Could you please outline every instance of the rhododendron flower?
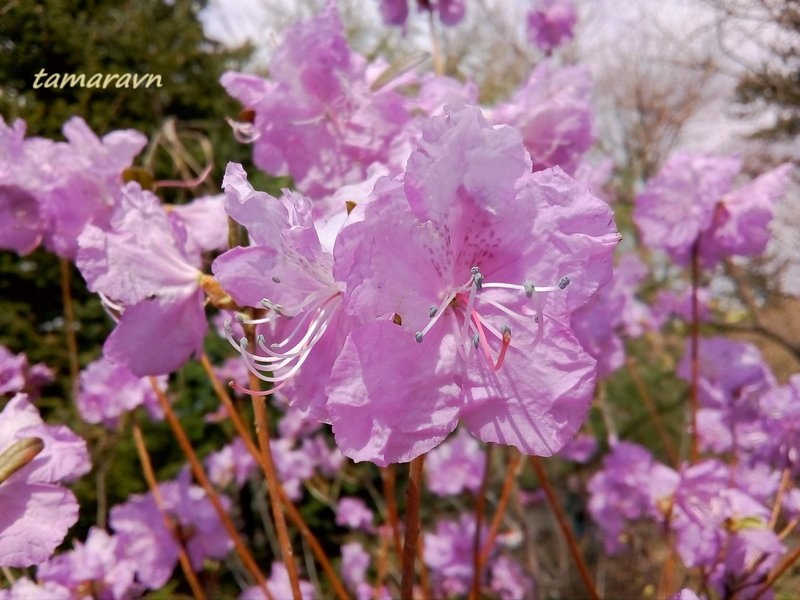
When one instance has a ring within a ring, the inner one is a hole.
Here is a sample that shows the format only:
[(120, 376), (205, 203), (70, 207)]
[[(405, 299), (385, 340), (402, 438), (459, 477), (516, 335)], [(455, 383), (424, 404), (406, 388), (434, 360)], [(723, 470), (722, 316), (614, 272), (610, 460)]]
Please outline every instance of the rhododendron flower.
[(624, 364), (625, 358), (624, 346), (621, 334), (632, 336), (640, 335), (643, 330), (643, 325), (651, 320), (648, 307), (634, 297), (639, 285), (647, 274), (647, 268), (635, 254), (626, 254), (616, 267), (611, 281), (600, 289), (596, 295), (584, 306), (575, 311), (571, 318), (571, 324), (584, 348), (598, 361), (598, 375), (602, 377), (614, 372)]
[(22, 253), (29, 252), (42, 240), (47, 248), (60, 256), (73, 259), (77, 250), (77, 239), (84, 226), (90, 223), (106, 228), (118, 201), (123, 171), (146, 144), (146, 139), (141, 133), (129, 130), (111, 132), (100, 140), (82, 119), (76, 116), (64, 124), (63, 133), (68, 142), (54, 142), (40, 138), (24, 139), (25, 124), (18, 120), (10, 129), (0, 120), (0, 194), (0, 217), (5, 221), (0, 238), (0, 246)]
[[(759, 436), (753, 437), (759, 415), (759, 397), (776, 385), (773, 374), (755, 345), (722, 337), (699, 339), (699, 352), (703, 358), (699, 366), (698, 393), (701, 406), (697, 418), (705, 426), (698, 429), (702, 445), (720, 452), (751, 447), (759, 443)], [(683, 358), (677, 368), (677, 374), (687, 382), (691, 379), (690, 349), (688, 340)]]
[[(270, 394), (282, 387), (294, 376), (292, 399), (294, 406), (320, 421), (326, 418), (324, 387), (333, 362), (343, 341), (347, 317), (340, 309), (341, 290), (332, 273), (333, 256), (322, 247), (311, 216), (310, 199), (288, 190), (279, 200), (252, 188), (241, 165), (229, 163), (223, 182), (227, 197), (226, 209), (229, 216), (247, 228), (253, 245), (234, 248), (217, 258), (212, 265), (214, 275), (226, 291), (241, 306), (259, 307), (271, 311), (265, 318), (245, 321), (260, 326), (257, 353), (248, 351), (246, 339), (234, 340), (230, 326), (227, 334), (230, 342), (239, 349), (250, 370), (262, 380), (275, 385)], [(304, 377), (297, 375), (304, 366), (303, 372), (314, 376)]]
[(345, 526), (351, 529), (363, 529), (368, 532), (372, 529), (373, 513), (361, 499), (352, 497), (344, 497), (339, 500), (336, 509), (336, 523), (341, 526)]
[(37, 579), (42, 582), (50, 582), (59, 584), (70, 590), (75, 597), (84, 597), (89, 596), (103, 600), (122, 600), (132, 597), (138, 590), (134, 582), (136, 567), (134, 557), (125, 557), (125, 550), (119, 537), (110, 535), (102, 529), (93, 527), (89, 532), (85, 543), (75, 542), (73, 550), (55, 556), (37, 569)]
[(549, 61), (543, 61), (536, 66), (525, 83), (513, 96), (510, 102), (501, 104), (494, 108), (491, 118), (493, 122), (509, 124), (520, 130), (526, 147), (533, 160), (533, 170), (539, 170), (558, 166), (571, 175), (575, 173), (583, 155), (594, 143), (591, 98), (591, 74), (586, 66), (557, 67)]
[(0, 566), (24, 567), (45, 562), (61, 542), (78, 517), (78, 504), (72, 492), (57, 483), (79, 477), (89, 471), (91, 467), (85, 441), (63, 426), (51, 426), (44, 424), (37, 410), (23, 394), (18, 394), (7, 403), (0, 414), (0, 519)]
[(530, 162), (517, 132), (509, 127), (491, 127), (476, 108), (463, 107), (431, 120), (416, 151), (410, 156), (404, 180), (379, 182), (361, 220), (341, 231), (335, 251), (334, 275), (345, 280), (345, 310), (368, 322), (350, 332), (328, 382), (328, 408), (338, 446), (351, 458), (384, 464), (409, 460), (441, 443), (461, 418), (469, 431), (485, 441), (513, 444), (526, 453), (552, 455), (578, 430), (588, 407), (594, 384), (594, 361), (581, 348), (566, 324), (568, 313), (584, 303), (610, 275), (611, 255), (618, 240), (609, 208), (559, 169), (530, 174)]
[(733, 157), (717, 157), (678, 152), (669, 159), (659, 172), (636, 198), (634, 218), (644, 241), (649, 247), (662, 249), (678, 264), (687, 265), (696, 243), (701, 263), (708, 268), (716, 265), (721, 259), (734, 255), (753, 255), (763, 252), (769, 236), (767, 226), (772, 218), (776, 202), (783, 194), (791, 172), (791, 165), (783, 165), (764, 174), (737, 190), (732, 190), (733, 181), (742, 169), (740, 160)]
[(237, 488), (241, 488), (257, 467), (256, 461), (247, 449), (244, 441), (237, 437), (232, 443), (227, 445), (220, 450), (210, 454), (204, 459), (209, 479), (219, 487), (226, 487), (234, 482)]
[(269, 66), (269, 81), (250, 75), (230, 72), (223, 75), (221, 82), (226, 91), (255, 113), (254, 123), (247, 125), (248, 138), (254, 142), (253, 162), (260, 168), (273, 175), (291, 175), (298, 189), (313, 198), (325, 196), (343, 185), (364, 180), (367, 166), (375, 162), (388, 163), (392, 143), (410, 117), (404, 106), (404, 98), (390, 88), (372, 90), (366, 76), (366, 60), (350, 50), (334, 3), (330, 1), (318, 16), (288, 28), (283, 42), (274, 53)]
[[(464, 0), (417, 0), (417, 6), (419, 10), (437, 13), (441, 22), (445, 25), (452, 26), (456, 25), (463, 20), (465, 13), (465, 7)], [(380, 0), (380, 7), (384, 22), (389, 25), (405, 25), (409, 13), (408, 0)]]
[(491, 567), (491, 575), (490, 586), (492, 591), (497, 594), (500, 600), (517, 600), (521, 598), (527, 598), (534, 597), (534, 582), (530, 577), (526, 576), (524, 571), (520, 564), (506, 556), (501, 556), (492, 562)]
[[(171, 531), (166, 528), (163, 518), (151, 493), (131, 496), (124, 504), (114, 506), (111, 510), (109, 522), (117, 537), (124, 546), (125, 556), (136, 563), (137, 580), (148, 588), (155, 589), (162, 587), (168, 580), (178, 560), (179, 549), (177, 535), (185, 546), (193, 569), (200, 571), (206, 558), (222, 558), (230, 551), (233, 545), (203, 488), (191, 484), (188, 469), (183, 469), (176, 480), (158, 484), (165, 510), (175, 523)], [(220, 499), (227, 508), (228, 500), (224, 496)]]
[(11, 351), (4, 346), (0, 346), (0, 395), (15, 394), (21, 392), (25, 393), (31, 401), (39, 396), (41, 388), (54, 380), (54, 372), (42, 362), (30, 366), (27, 357), (24, 353), (14, 355)]
[(476, 492), (482, 483), (484, 472), (486, 456), (477, 440), (468, 433), (465, 428), (460, 428), (457, 434), (435, 448), (427, 455), (425, 472), (427, 487), (432, 493), (442, 496), (455, 495), (465, 491)]
[(747, 445), (753, 449), (752, 455), (754, 459), (763, 461), (777, 469), (791, 469), (795, 475), (800, 469), (800, 410), (800, 375), (793, 375), (786, 385), (774, 388), (768, 391), (760, 398), (758, 406), (758, 418), (747, 437)]
[[(269, 579), (267, 581), (267, 587), (273, 599), (294, 598), (288, 572), (284, 564), (280, 562), (273, 562)], [(239, 600), (267, 600), (267, 596), (257, 585), (246, 590), (239, 598)], [(302, 600), (314, 600), (315, 597), (313, 585), (309, 582), (301, 579), (299, 583), (300, 592)]]
[(475, 532), (475, 519), (473, 514), (462, 514), (458, 520), (441, 520), (437, 522), (434, 532), (427, 532), (424, 537), (423, 560), (430, 570), (434, 594), (438, 597), (448, 597), (466, 594), (472, 581), (473, 569), (473, 548)]
[(528, 37), (530, 41), (543, 51), (548, 53), (573, 37), (573, 29), (577, 20), (577, 14), (573, 0), (536, 0), (534, 8), (529, 12), (527, 17)]
[(662, 523), (665, 517), (659, 508), (659, 500), (670, 497), (678, 482), (680, 476), (673, 470), (658, 463), (647, 449), (630, 442), (621, 441), (614, 444), (610, 453), (604, 457), (602, 469), (592, 476), (587, 486), (590, 496), (588, 506), (590, 514), (601, 530), (605, 550), (610, 553), (617, 553), (624, 547), (623, 536), (627, 523), (643, 518), (650, 518)]
[[(120, 416), (140, 406), (144, 406), (152, 419), (160, 420), (164, 416), (151, 384), (148, 379), (134, 376), (125, 366), (112, 362), (104, 357), (89, 364), (80, 374), (78, 390), (76, 396), (76, 404), (81, 418), (89, 423), (100, 423), (109, 428), (114, 429), (118, 426)], [(166, 378), (160, 378), (162, 385), (166, 383)]]
[(80, 236), (77, 264), (92, 291), (99, 292), (108, 307), (120, 315), (118, 325), (104, 344), (104, 354), (112, 361), (123, 364), (136, 376), (167, 374), (176, 370), (194, 353), (200, 354), (207, 327), (204, 306), (204, 295), (200, 287), (201, 273), (185, 250), (186, 233), (174, 220), (171, 224), (167, 214), (157, 198), (134, 183), (125, 186), (119, 208), (107, 232), (89, 224)]

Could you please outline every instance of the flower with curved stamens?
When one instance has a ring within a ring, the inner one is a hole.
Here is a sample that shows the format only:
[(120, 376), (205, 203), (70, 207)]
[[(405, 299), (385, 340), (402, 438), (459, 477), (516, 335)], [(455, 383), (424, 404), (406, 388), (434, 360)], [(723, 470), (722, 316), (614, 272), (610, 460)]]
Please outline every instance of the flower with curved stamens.
[[(240, 316), (241, 323), (258, 327), (257, 352), (250, 351), (246, 338), (234, 339), (231, 326), (225, 329), (229, 342), (240, 351), (250, 371), (274, 387), (261, 393), (270, 394), (285, 386), (293, 378), (293, 405), (320, 420), (325, 420), (324, 391), (327, 376), (344, 338), (345, 324), (351, 319), (341, 311), (341, 288), (332, 275), (333, 256), (321, 245), (311, 214), (311, 201), (301, 195), (287, 190), (279, 200), (252, 188), (241, 165), (229, 163), (223, 182), (226, 195), (226, 209), (229, 216), (248, 229), (252, 246), (234, 248), (217, 258), (212, 266), (215, 277), (239, 305), (260, 308), (267, 316), (246, 319)], [(294, 378), (304, 366), (314, 377)]]
[(462, 418), (469, 431), (485, 441), (511, 444), (530, 454), (553, 455), (580, 426), (592, 396), (595, 361), (581, 349), (567, 325), (569, 313), (585, 302), (610, 275), (612, 251), (618, 240), (609, 208), (559, 169), (530, 174), (530, 160), (515, 129), (490, 126), (475, 107), (450, 108), (445, 116), (431, 120), (409, 162), (403, 181), (379, 181), (362, 220), (342, 230), (336, 244), (334, 274), (345, 281), (344, 309), (367, 322), (350, 333), (335, 364), (328, 387), (328, 407), (338, 445), (350, 458), (383, 464), (409, 460), (439, 444)]

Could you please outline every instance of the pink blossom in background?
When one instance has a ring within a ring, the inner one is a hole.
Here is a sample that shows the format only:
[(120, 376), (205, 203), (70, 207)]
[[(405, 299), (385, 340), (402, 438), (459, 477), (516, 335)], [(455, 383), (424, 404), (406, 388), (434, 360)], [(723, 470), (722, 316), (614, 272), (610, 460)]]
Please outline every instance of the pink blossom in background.
[(18, 121), (8, 128), (0, 119), (0, 155), (3, 165), (0, 169), (0, 217), (5, 221), (0, 236), (0, 246), (23, 254), (31, 251), (41, 241), (47, 249), (62, 257), (74, 259), (78, 248), (77, 239), (83, 228), (90, 223), (102, 228), (106, 228), (119, 200), (123, 172), (146, 144), (146, 138), (140, 133), (132, 130), (116, 131), (98, 139), (82, 118), (75, 117), (64, 123), (63, 132), (67, 142), (54, 142), (41, 138), (24, 139), (25, 123)]
[(576, 172), (583, 156), (594, 144), (593, 111), (591, 104), (591, 74), (587, 66), (558, 67), (551, 60), (541, 61), (534, 69), (525, 84), (512, 96), (509, 102), (498, 104), (491, 112), (491, 121), (511, 125), (519, 130), (533, 161), (533, 169), (537, 171), (556, 166), (571, 174)]
[(124, 600), (137, 595), (141, 591), (134, 581), (136, 569), (136, 563), (133, 557), (127, 557), (120, 539), (94, 526), (89, 532), (85, 543), (75, 541), (73, 550), (56, 555), (37, 569), (37, 579), (41, 582), (49, 582), (56, 583), (70, 590), (74, 597), (83, 597), (91, 589), (91, 595), (102, 600)]
[[(34, 458), (12, 473), (5, 473), (0, 485), (0, 547), (0, 566), (25, 567), (45, 562), (61, 542), (78, 517), (78, 504), (72, 492), (58, 483), (72, 480), (88, 472), (91, 468), (85, 441), (63, 425), (49, 426), (43, 422), (37, 410), (22, 393), (8, 401), (0, 414), (0, 454), (5, 460), (15, 443), (35, 438), (41, 441), (43, 447)], [(3, 464), (4, 472), (9, 465)]]
[(236, 438), (233, 442), (225, 446), (220, 450), (209, 454), (204, 461), (209, 480), (219, 487), (224, 488), (232, 484), (239, 488), (243, 486), (249, 477), (258, 467), (256, 461), (246, 448), (245, 444), (240, 438)]
[(767, 227), (773, 216), (776, 203), (784, 193), (791, 171), (790, 165), (783, 165), (766, 173), (737, 190), (733, 190), (734, 180), (742, 169), (741, 161), (734, 157), (719, 157), (687, 153), (675, 153), (635, 199), (634, 219), (646, 246), (663, 250), (678, 264), (687, 265), (690, 261), (693, 247), (697, 244), (699, 258), (705, 267), (712, 267), (724, 258), (735, 255), (753, 255), (763, 252), (769, 235)]
[(119, 207), (107, 231), (89, 224), (78, 239), (80, 247), (76, 262), (90, 290), (102, 294), (107, 306), (113, 311), (121, 313), (116, 328), (105, 342), (104, 353), (110, 360), (124, 365), (136, 376), (168, 374), (180, 368), (191, 355), (200, 353), (207, 326), (204, 308), (204, 295), (200, 288), (201, 273), (185, 250), (186, 234), (184, 229), (169, 218), (158, 198), (135, 183), (125, 185)]
[(359, 182), (365, 178), (367, 167), (374, 162), (388, 163), (393, 143), (410, 117), (399, 94), (390, 88), (372, 90), (367, 80), (365, 59), (350, 50), (334, 3), (329, 3), (317, 17), (293, 25), (285, 33), (284, 40), (273, 55), (269, 68), (269, 80), (230, 71), (220, 80), (226, 91), (256, 113), (249, 137), (254, 141), (253, 161), (261, 169), (273, 175), (290, 175), (299, 191), (313, 198), (320, 198), (333, 192), (343, 185)]
[(351, 497), (344, 497), (339, 499), (336, 509), (336, 521), (337, 525), (344, 526), (353, 529), (362, 529), (370, 532), (373, 528), (373, 512), (367, 507), (365, 502), (359, 498)]
[[(80, 373), (79, 385), (75, 400), (81, 418), (88, 423), (101, 423), (108, 428), (114, 429), (118, 428), (120, 415), (143, 405), (152, 419), (161, 421), (163, 413), (150, 382), (147, 378), (136, 377), (123, 365), (112, 362), (105, 358), (101, 358), (86, 366)], [(166, 385), (166, 378), (159, 378), (161, 386)]]
[[(267, 581), (267, 587), (271, 595), (274, 600), (284, 598), (288, 599), (293, 597), (292, 588), (287, 569), (283, 563), (279, 562), (273, 562), (269, 579)], [(239, 598), (239, 600), (267, 600), (266, 594), (257, 586), (253, 586), (245, 591)], [(302, 600), (314, 600), (315, 596), (313, 585), (308, 581), (301, 579), (299, 582), (300, 592)]]
[(530, 42), (548, 54), (553, 50), (573, 38), (575, 25), (577, 21), (577, 13), (573, 0), (535, 0), (534, 5), (527, 17), (527, 31)]
[(26, 394), (31, 401), (39, 397), (42, 387), (54, 381), (55, 375), (49, 367), (42, 363), (30, 365), (27, 357), (24, 353), (14, 354), (6, 347), (0, 345), (0, 395), (16, 394), (21, 392)]
[(426, 458), (425, 474), (427, 487), (432, 493), (441, 496), (455, 495), (466, 491), (475, 492), (479, 489), (483, 479), (485, 464), (485, 453), (476, 439), (464, 428), (459, 428), (456, 434), (429, 452)]
[[(158, 589), (168, 581), (178, 560), (178, 546), (172, 532), (166, 528), (163, 518), (151, 493), (130, 496), (124, 504), (116, 505), (111, 509), (109, 523), (124, 548), (124, 556), (135, 562), (137, 581), (147, 588)], [(181, 471), (176, 480), (160, 483), (159, 488), (164, 501), (166, 511), (175, 522), (178, 535), (182, 536), (193, 568), (200, 571), (206, 558), (222, 558), (234, 547), (211, 503), (202, 488), (191, 484), (188, 467)], [(220, 499), (226, 508), (230, 502), (223, 495)]]
[[(423, 12), (427, 11), (437, 14), (444, 25), (454, 26), (461, 22), (465, 15), (465, 0), (417, 0), (416, 4), (419, 11)], [(414, 0), (379, 0), (381, 14), (386, 25), (405, 26), (409, 13), (409, 3)]]

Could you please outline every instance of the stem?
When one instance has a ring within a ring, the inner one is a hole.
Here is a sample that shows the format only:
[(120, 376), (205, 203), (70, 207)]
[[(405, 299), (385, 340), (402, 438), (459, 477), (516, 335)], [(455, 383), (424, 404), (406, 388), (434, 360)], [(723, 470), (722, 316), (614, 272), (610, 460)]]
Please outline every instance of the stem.
[(68, 355), (70, 372), (71, 386), (73, 393), (77, 383), (79, 368), (77, 344), (75, 333), (75, 318), (73, 305), (71, 295), (71, 264), (66, 258), (60, 258), (59, 262), (60, 270), (60, 280), (65, 322), (64, 325)]
[[(286, 496), (282, 486), (278, 486), (282, 501), (291, 521), (298, 529), (329, 579), (336, 595), (339, 600), (348, 600), (349, 596), (320, 543), (290, 499)], [(229, 415), (239, 436), (243, 441), (248, 451), (260, 466), (266, 475), (267, 468), (261, 454), (245, 424), (235, 407), (232, 400), (219, 380), (207, 356), (202, 353), (200, 360), (203, 367), (210, 379), (214, 389)]]
[(578, 569), (581, 580), (588, 593), (591, 600), (600, 600), (599, 596), (586, 564), (578, 548), (576, 540), (557, 499), (540, 458), (536, 456), (531, 456), (530, 461), (541, 486), (546, 496), (547, 500), (567, 543), (571, 555)]
[(386, 467), (380, 469), (381, 476), (383, 485), (384, 499), (386, 503), (387, 515), (391, 529), (395, 552), (398, 559), (402, 556), (402, 547), (400, 533), (399, 520), (396, 499), (396, 472), (394, 464), (391, 464)]
[(421, 530), (419, 533), (418, 540), (417, 556), (420, 562), (420, 580), (422, 595), (422, 600), (430, 600), (431, 594), (429, 575), (428, 569), (424, 559), (424, 534)]
[(175, 535), (174, 520), (168, 513), (155, 476), (152, 467), (141, 430), (138, 423), (134, 423), (132, 431), (135, 445), (143, 471), (144, 476), (157, 507), (162, 516), (165, 526), (172, 534), (178, 546), (179, 562), (195, 597), (199, 600), (205, 600), (206, 596), (192, 568), (184, 543), (179, 536)]
[(773, 529), (777, 523), (780, 514), (783, 498), (792, 483), (791, 478), (791, 469), (788, 467), (784, 469), (779, 487), (777, 491), (770, 520), (768, 526), (769, 529)]
[(491, 444), (486, 444), (485, 461), (484, 471), (480, 487), (475, 499), (475, 529), (473, 539), (473, 574), (471, 590), (469, 596), (469, 600), (478, 600), (480, 596), (481, 564), (481, 531), (485, 511), (486, 497), (491, 471), (491, 466), (492, 448)]
[(414, 570), (420, 524), (420, 510), (422, 479), (424, 464), (424, 454), (412, 460), (409, 469), (409, 478), (406, 496), (405, 535), (402, 560), (401, 595), (402, 600), (412, 600), (414, 579)]
[(429, 21), (433, 55), (434, 71), (437, 76), (443, 76), (445, 69), (444, 63), (441, 52), (436, 31), (435, 20), (432, 9), (429, 13)]
[[(271, 452), (269, 425), (265, 399), (252, 394), (251, 399), (255, 417), (256, 431), (261, 457), (262, 466), (267, 479), (269, 496), (282, 556), (290, 581), (293, 594), (295, 600), (302, 600), (299, 584), (299, 578), (287, 529), (281, 498), (281, 486), (277, 474)], [(249, 383), (250, 389), (257, 392), (261, 390), (260, 381), (253, 373), (249, 373)], [(250, 351), (254, 352), (253, 330), (248, 332)]]
[(234, 544), (235, 549), (245, 566), (255, 578), (258, 585), (269, 599), (271, 597), (266, 582), (266, 578), (258, 566), (252, 555), (242, 541), (234, 525), (205, 474), (203, 467), (194, 451), (188, 438), (168, 399), (158, 383), (155, 377), (149, 377), (151, 386), (155, 392), (168, 423), (180, 447), (189, 462), (194, 477), (205, 491), (227, 532)]
[(636, 360), (630, 356), (626, 356), (626, 363), (636, 388), (642, 398), (672, 465), (677, 466), (679, 462), (678, 454), (674, 446), (652, 398), (640, 374)]
[(389, 538), (389, 534), (384, 530), (379, 532), (380, 538), (380, 544), (377, 558), (376, 575), (376, 581), (373, 590), (373, 600), (378, 600), (382, 597), (381, 590), (387, 574), (388, 566)]
[(697, 424), (697, 415), (699, 408), (699, 301), (698, 297), (699, 277), (699, 240), (693, 244), (691, 258), (692, 292), (691, 304), (692, 312), (691, 335), (691, 372), (690, 395), (691, 433), (690, 462), (695, 465), (699, 459), (699, 440)]
[(480, 555), (480, 562), (479, 567), (482, 569), (487, 563), (492, 550), (501, 524), (506, 512), (514, 485), (521, 460), (521, 455), (515, 450), (510, 448), (511, 453), (511, 458), (507, 466), (507, 473), (504, 482), (500, 498), (487, 537)]
[(798, 546), (777, 565), (769, 574), (761, 587), (757, 590), (753, 600), (757, 600), (768, 591), (781, 575), (789, 569), (800, 557), (800, 546)]

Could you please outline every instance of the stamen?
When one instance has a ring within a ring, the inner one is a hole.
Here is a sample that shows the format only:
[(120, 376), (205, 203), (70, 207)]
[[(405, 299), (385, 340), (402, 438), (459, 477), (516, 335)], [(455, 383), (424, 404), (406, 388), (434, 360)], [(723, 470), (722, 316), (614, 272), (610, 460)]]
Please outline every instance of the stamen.
[(267, 390), (253, 390), (244, 387), (232, 380), (227, 384), (237, 392), (241, 394), (247, 394), (258, 397), (265, 397), (273, 394), (281, 389), (286, 382), (284, 382)]
[(438, 312), (438, 308), (437, 307), (432, 305), (429, 310), (429, 318), (431, 318), (435, 317)]
[(498, 356), (497, 360), (494, 366), (494, 370), (498, 371), (502, 365), (508, 348), (510, 346), (511, 338), (511, 330), (509, 326), (504, 326), (501, 331), (502, 331), (502, 344)]
[[(442, 302), (430, 318), (431, 320), (427, 323), (423, 329), (415, 333), (415, 338), (418, 343), (421, 343), (425, 335), (433, 326), (438, 320), (444, 312), (446, 308), (455, 297), (457, 292), (453, 291)], [(433, 311), (429, 311), (429, 313)]]

